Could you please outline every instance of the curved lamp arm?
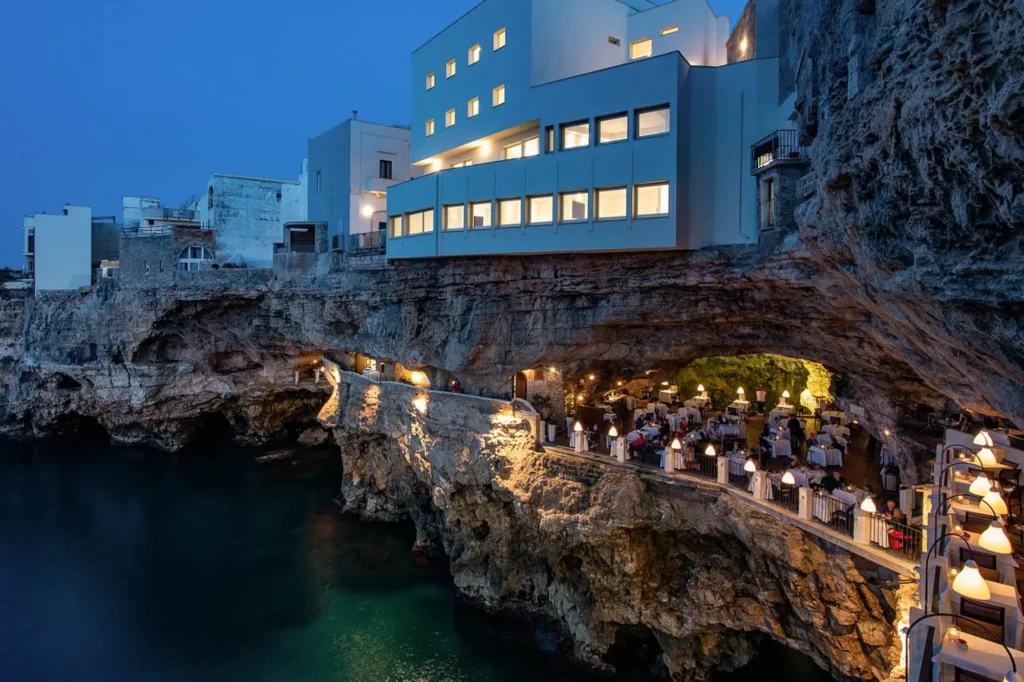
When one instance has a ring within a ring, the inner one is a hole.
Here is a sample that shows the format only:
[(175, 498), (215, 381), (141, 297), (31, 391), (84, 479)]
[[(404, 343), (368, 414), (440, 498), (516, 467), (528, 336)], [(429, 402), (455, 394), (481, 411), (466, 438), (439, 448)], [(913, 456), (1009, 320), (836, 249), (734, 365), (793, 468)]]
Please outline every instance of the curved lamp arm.
[[(916, 620), (906, 629), (907, 669), (908, 677), (912, 663), (911, 648), (912, 643), (911, 636), (912, 630), (917, 624), (929, 619), (937, 617), (952, 617), (954, 621), (965, 620), (985, 627), (988, 625), (973, 618), (951, 613), (936, 613), (934, 614), (928, 614)], [(1016, 675), (1017, 671), (1016, 662), (1009, 648), (1005, 643), (999, 642), (1004, 649), (1010, 659), (1012, 672)]]
[(926, 601), (924, 608), (927, 613), (930, 602), (929, 582), (929, 562), (933, 551), (944, 538), (951, 537), (956, 537), (965, 543), (969, 552), (973, 559), (973, 551), (964, 536), (956, 532), (946, 532), (939, 536), (931, 545), (926, 554), (923, 566), (924, 574), (924, 597)]

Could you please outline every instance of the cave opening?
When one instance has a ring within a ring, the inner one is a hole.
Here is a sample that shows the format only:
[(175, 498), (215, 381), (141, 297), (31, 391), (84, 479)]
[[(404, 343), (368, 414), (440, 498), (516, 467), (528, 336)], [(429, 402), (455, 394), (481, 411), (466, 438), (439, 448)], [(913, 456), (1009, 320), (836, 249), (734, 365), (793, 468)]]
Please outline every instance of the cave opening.
[(195, 445), (226, 445), (234, 442), (236, 434), (236, 428), (223, 412), (214, 412), (201, 415), (195, 422), (192, 432), (191, 443)]
[(658, 679), (671, 679), (663, 662), (663, 650), (656, 637), (649, 627), (642, 625), (622, 625), (616, 631), (615, 640), (605, 655), (604, 660), (616, 670), (616, 677), (620, 679), (634, 679), (640, 676)]

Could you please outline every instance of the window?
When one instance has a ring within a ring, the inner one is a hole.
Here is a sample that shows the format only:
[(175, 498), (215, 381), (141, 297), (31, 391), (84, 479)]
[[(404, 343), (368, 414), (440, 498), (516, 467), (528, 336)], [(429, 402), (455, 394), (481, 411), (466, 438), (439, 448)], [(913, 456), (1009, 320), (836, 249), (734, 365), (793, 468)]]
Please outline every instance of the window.
[(390, 234), (391, 238), (398, 238), (402, 237), (402, 216), (393, 216), (389, 218), (391, 227)]
[(579, 122), (580, 123), (566, 124), (562, 126), (562, 149), (571, 149), (589, 146), (590, 137), (589, 132), (590, 128), (589, 121)]
[(434, 135), (435, 127), (435, 119), (430, 119), (426, 121), (425, 134), (428, 137)]
[(493, 50), (496, 51), (502, 49), (506, 44), (506, 28), (503, 27), (497, 31), (493, 35)]
[(553, 195), (528, 197), (529, 224), (531, 225), (552, 223), (554, 212)]
[(628, 135), (628, 118), (624, 113), (623, 115), (602, 119), (598, 121), (598, 144), (604, 144), (625, 140)]
[(634, 216), (639, 217), (667, 215), (669, 211), (669, 186), (667, 182), (642, 185), (637, 185), (635, 189)]
[(673, 25), (664, 28), (660, 31), (662, 36), (666, 36), (675, 33), (679, 31), (679, 25)]
[(608, 42), (612, 45), (616, 46), (620, 46), (621, 45), (621, 41), (618, 37), (610, 36), (608, 38)]
[[(184, 248), (180, 254), (176, 266), (176, 270), (182, 272), (188, 272), (200, 270), (204, 261), (212, 260), (213, 254), (204, 247), (198, 247), (194, 246)], [(163, 272), (163, 262), (159, 261), (159, 270)], [(149, 264), (148, 261), (145, 263), (147, 274), (149, 273)]]
[(449, 79), (456, 75), (456, 59), (451, 59), (446, 64), (446, 78)]
[(506, 160), (518, 159), (522, 158), (522, 143), (515, 143), (517, 144), (510, 145), (503, 148), (503, 159)]
[(505, 104), (505, 85), (500, 85), (492, 90), (492, 107), (496, 107)]
[(498, 201), (498, 227), (520, 226), (522, 223), (522, 201), (519, 197), (512, 199), (504, 199)]
[(465, 160), (452, 164), (452, 168), (459, 168), (470, 167), (473, 165), (473, 161), (469, 160)]
[(627, 217), (627, 197), (628, 195), (626, 187), (620, 187), (616, 188), (596, 189), (596, 216), (598, 220), (623, 219)]
[(765, 211), (766, 217), (766, 223), (768, 227), (775, 227), (775, 185), (773, 180), (769, 179), (765, 181), (766, 207)]
[[(321, 171), (317, 169), (316, 174), (316, 191), (319, 193), (321, 190)], [(209, 191), (209, 204), (208, 208), (212, 208), (213, 187), (211, 187)]]
[(468, 101), (467, 112), (467, 118), (473, 118), (479, 114), (479, 98), (474, 97)]
[(529, 138), (523, 142), (523, 155), (526, 157), (533, 157), (539, 155), (539, 138), (535, 137), (536, 138)]
[(545, 149), (546, 153), (550, 153), (554, 152), (555, 148), (555, 135), (554, 126), (547, 126), (545, 132)]
[(560, 195), (560, 223), (588, 221), (588, 208), (589, 198), (587, 190), (580, 192), (574, 192), (564, 193)]
[(492, 205), (490, 201), (470, 204), (471, 220), (471, 229), (481, 229), (490, 228), (492, 223)]
[(637, 112), (636, 133), (636, 137), (641, 138), (656, 135), (670, 133), (670, 109), (667, 107), (658, 107), (660, 108)]
[(479, 62), (481, 53), (480, 45), (477, 44), (469, 48), (468, 53), (468, 64), (473, 65)]
[(456, 114), (455, 109), (451, 109), (446, 112), (445, 119), (445, 125), (447, 129), (454, 126), (456, 122)]
[(434, 213), (432, 209), (407, 214), (408, 235), (410, 236), (433, 232)]
[(282, 197), (282, 193), (281, 191), (277, 191), (276, 194), (276, 201), (281, 201)]
[(379, 177), (382, 179), (392, 179), (392, 160), (387, 160), (381, 159), (379, 162)]
[(456, 205), (449, 205), (444, 207), (445, 224), (443, 228), (447, 231), (454, 230), (460, 230), (465, 228), (465, 206), (461, 204)]
[(435, 72), (429, 72), (426, 77), (426, 90), (430, 90), (434, 88), (436, 83)]
[(630, 49), (630, 59), (634, 60), (651, 57), (653, 44), (651, 38), (647, 38), (631, 42)]
[(503, 147), (502, 159), (506, 160), (519, 159), (521, 158), (537, 156), (539, 153), (539, 138), (535, 137), (510, 145)]

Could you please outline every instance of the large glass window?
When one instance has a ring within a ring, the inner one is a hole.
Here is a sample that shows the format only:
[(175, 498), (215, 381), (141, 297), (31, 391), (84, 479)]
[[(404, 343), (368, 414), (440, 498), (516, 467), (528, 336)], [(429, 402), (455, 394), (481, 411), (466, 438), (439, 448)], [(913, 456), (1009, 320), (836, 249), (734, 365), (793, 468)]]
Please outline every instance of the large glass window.
[(523, 155), (526, 157), (531, 157), (539, 155), (539, 138), (537, 137), (527, 139), (523, 143)]
[(468, 53), (468, 64), (473, 65), (479, 62), (481, 51), (480, 46), (481, 45), (477, 44), (469, 48)]
[(492, 90), (492, 106), (495, 107), (505, 104), (505, 85), (500, 85)]
[(590, 134), (590, 125), (588, 121), (578, 123), (566, 124), (562, 126), (562, 149), (571, 149), (589, 146)]
[(411, 236), (416, 235), (433, 232), (434, 226), (434, 211), (431, 209), (408, 214), (406, 217), (407, 223), (407, 235)]
[(446, 78), (450, 78), (456, 75), (456, 59), (451, 59), (446, 64)]
[(444, 207), (445, 221), (444, 229), (447, 231), (454, 230), (460, 230), (465, 228), (465, 207), (462, 203), (457, 205), (448, 205)]
[(630, 59), (633, 60), (650, 57), (653, 52), (653, 43), (651, 38), (644, 38), (644, 39), (633, 41), (630, 47)]
[(508, 160), (537, 156), (539, 153), (539, 137), (535, 137), (503, 147), (503, 159)]
[(636, 134), (638, 138), (667, 133), (670, 131), (670, 107), (658, 107), (660, 108), (643, 111), (637, 113)]
[(529, 225), (553, 223), (554, 205), (553, 196), (549, 195), (543, 196), (528, 197)]
[(481, 229), (490, 228), (492, 223), (492, 203), (490, 201), (486, 202), (470, 203), (471, 217), (471, 229)]
[(626, 187), (618, 187), (616, 188), (604, 188), (596, 190), (596, 215), (598, 220), (619, 219), (624, 219), (627, 215), (627, 201), (628, 193)]
[(426, 89), (429, 90), (435, 87), (435, 83), (436, 81), (434, 72), (429, 72), (426, 77)]
[(391, 233), (390, 234), (391, 238), (398, 238), (402, 237), (402, 216), (390, 216)]
[(627, 139), (628, 133), (628, 116), (624, 115), (600, 119), (598, 122), (598, 136), (599, 144), (603, 144), (620, 141)]
[(636, 185), (635, 190), (634, 215), (638, 217), (667, 215), (669, 211), (669, 186), (666, 182), (641, 185)]
[(496, 51), (501, 49), (505, 46), (506, 42), (506, 28), (503, 27), (497, 31), (493, 34), (493, 50)]
[(519, 197), (512, 199), (503, 199), (498, 201), (499, 211), (498, 223), (499, 227), (518, 226), (522, 225), (522, 201)]
[(581, 192), (569, 192), (560, 194), (560, 221), (564, 223), (569, 222), (580, 222), (588, 220), (588, 213), (589, 199), (588, 192), (583, 191)]
[(477, 116), (479, 113), (479, 98), (473, 98), (468, 101), (467, 112), (467, 117), (470, 118)]
[(445, 123), (447, 129), (454, 126), (456, 122), (456, 113), (454, 109), (451, 109), (446, 112)]

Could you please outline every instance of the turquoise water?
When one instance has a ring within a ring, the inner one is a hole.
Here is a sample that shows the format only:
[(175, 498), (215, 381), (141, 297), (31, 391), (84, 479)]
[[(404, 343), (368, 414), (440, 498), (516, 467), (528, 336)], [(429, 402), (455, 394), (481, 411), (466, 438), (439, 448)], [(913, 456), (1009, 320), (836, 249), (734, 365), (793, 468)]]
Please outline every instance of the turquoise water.
[[(489, 619), (456, 604), (450, 578), (442, 568), (414, 555), (412, 530), (401, 526), (366, 524), (339, 516), (331, 500), (340, 480), (336, 455), (308, 453), (295, 463), (260, 466), (244, 451), (207, 452), (175, 457), (131, 450), (60, 445), (28, 446), (0, 443), (0, 680), (35, 682), (90, 680), (107, 682), (220, 681), (273, 682), (380, 681), (436, 682), (557, 680), (581, 682), (592, 678), (560, 666), (556, 657), (543, 652), (549, 640), (535, 630)], [(805, 673), (798, 659), (787, 679), (818, 681), (826, 678), (814, 668)]]

